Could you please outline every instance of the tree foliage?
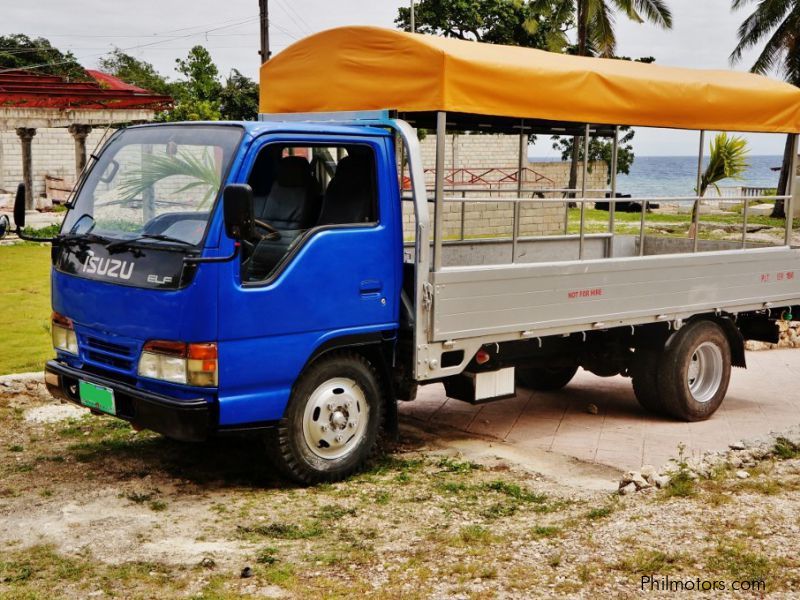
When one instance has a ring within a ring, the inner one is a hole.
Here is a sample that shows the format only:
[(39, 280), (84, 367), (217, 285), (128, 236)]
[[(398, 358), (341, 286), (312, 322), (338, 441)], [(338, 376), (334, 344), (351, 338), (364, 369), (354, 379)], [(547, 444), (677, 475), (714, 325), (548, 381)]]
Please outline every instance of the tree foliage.
[[(559, 0), (423, 0), (415, 6), (416, 32), (484, 42), (544, 49), (561, 52), (567, 45), (567, 31), (574, 26), (572, 5)], [(395, 23), (400, 28), (410, 32), (410, 7), (400, 7)]]
[(28, 69), (35, 68), (36, 73), (62, 76), (73, 81), (86, 81), (90, 78), (71, 52), (63, 52), (52, 46), (49, 40), (42, 37), (31, 38), (23, 34), (12, 34), (5, 36), (0, 36), (0, 69)]
[(739, 136), (729, 136), (726, 132), (718, 133), (710, 145), (709, 160), (708, 164), (702, 175), (699, 195), (703, 197), (709, 187), (713, 187), (719, 192), (718, 183), (726, 178), (739, 179), (749, 167), (747, 160), (749, 152), (746, 139)]
[[(798, 37), (800, 30), (800, 4), (795, 0), (760, 0), (751, 14), (747, 16), (738, 29), (738, 42), (730, 56), (731, 64), (741, 62), (744, 52), (764, 42), (764, 46), (750, 70), (759, 74), (777, 73), (794, 85), (800, 86), (800, 41)], [(755, 2), (755, 0), (733, 0), (732, 9), (737, 10)]]
[(596, 54), (606, 57), (612, 57), (616, 49), (616, 36), (614, 28), (616, 17), (620, 14), (637, 23), (649, 22), (657, 26), (667, 29), (672, 27), (672, 16), (665, 0), (561, 0), (574, 7), (577, 24), (577, 44), (576, 53), (580, 55), (589, 55)]
[[(618, 142), (617, 159), (617, 174), (629, 174), (635, 158), (632, 144), (635, 132), (629, 127), (620, 127), (620, 134)], [(591, 162), (604, 161), (608, 172), (606, 178), (610, 183), (613, 147), (613, 143), (603, 138), (591, 138), (589, 145), (589, 169), (591, 173)], [(553, 136), (553, 148), (561, 152), (562, 161), (571, 161), (573, 156), (573, 141), (572, 137)], [(583, 161), (584, 147), (583, 142), (578, 144), (577, 161)]]
[(99, 60), (98, 65), (100, 70), (116, 77), (129, 84), (134, 85), (158, 94), (169, 95), (173, 93), (172, 86), (164, 76), (159, 73), (151, 63), (136, 58), (126, 53), (119, 48), (115, 48), (112, 52)]
[(255, 81), (243, 75), (238, 70), (233, 69), (220, 93), (221, 113), (223, 118), (229, 120), (256, 120), (258, 113), (259, 86)]
[[(738, 43), (729, 57), (731, 64), (739, 63), (745, 51), (755, 47), (764, 40), (764, 46), (750, 70), (755, 73), (766, 74), (776, 72), (792, 85), (800, 86), (800, 3), (795, 0), (761, 0), (750, 15), (743, 21), (738, 30)], [(787, 135), (777, 193), (783, 196), (786, 192), (792, 163), (793, 143)], [(785, 216), (784, 204), (783, 200), (777, 200), (772, 216), (780, 219)], [(732, 0), (732, 10), (737, 10), (755, 2), (755, 0)]]

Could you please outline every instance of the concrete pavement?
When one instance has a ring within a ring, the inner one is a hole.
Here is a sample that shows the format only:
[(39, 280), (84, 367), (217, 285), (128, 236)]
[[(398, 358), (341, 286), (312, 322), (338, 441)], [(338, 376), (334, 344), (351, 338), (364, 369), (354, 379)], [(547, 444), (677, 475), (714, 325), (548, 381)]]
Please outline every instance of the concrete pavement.
[[(717, 413), (708, 422), (686, 423), (646, 413), (635, 399), (629, 379), (621, 377), (603, 379), (581, 370), (565, 389), (557, 392), (533, 392), (520, 388), (516, 397), (478, 406), (447, 398), (441, 384), (421, 387), (416, 401), (400, 404), (400, 413), (409, 423), (422, 422), (429, 432), (441, 427), (502, 440), (520, 450), (545, 450), (586, 461), (623, 469), (637, 469), (644, 464), (662, 465), (676, 455), (678, 444), (685, 444), (688, 454), (722, 450), (735, 441), (756, 438), (800, 424), (800, 351), (796, 349), (747, 353), (748, 370), (734, 369), (728, 395)], [(592, 403), (598, 408), (597, 414), (590, 414), (586, 409)]]

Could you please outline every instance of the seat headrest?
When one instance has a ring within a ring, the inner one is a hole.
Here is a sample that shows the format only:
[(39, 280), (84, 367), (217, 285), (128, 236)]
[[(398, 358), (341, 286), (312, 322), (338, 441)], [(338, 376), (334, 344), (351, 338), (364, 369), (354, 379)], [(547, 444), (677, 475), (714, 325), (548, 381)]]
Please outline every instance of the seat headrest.
[(277, 176), (276, 181), (280, 186), (289, 188), (296, 187), (306, 187), (311, 177), (311, 172), (310, 165), (306, 158), (299, 156), (287, 156), (280, 159), (277, 169)]
[(341, 180), (347, 178), (362, 178), (369, 173), (371, 167), (369, 155), (357, 155), (350, 154), (340, 160), (337, 166), (335, 175)]

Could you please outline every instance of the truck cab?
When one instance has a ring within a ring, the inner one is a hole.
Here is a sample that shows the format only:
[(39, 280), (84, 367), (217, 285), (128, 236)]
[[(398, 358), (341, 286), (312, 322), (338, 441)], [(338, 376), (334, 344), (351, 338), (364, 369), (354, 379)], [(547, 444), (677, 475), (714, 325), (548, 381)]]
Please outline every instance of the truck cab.
[[(253, 122), (164, 124), (133, 127), (118, 132), (103, 149), (81, 183), (53, 247), (52, 294), (55, 359), (46, 364), (46, 382), (54, 394), (179, 440), (200, 441), (217, 432), (266, 428), (277, 447), (276, 454), (298, 452), (305, 469), (293, 466), (298, 459), (290, 456), (279, 462), (297, 478), (337, 477), (350, 471), (373, 446), (390, 384), (387, 368), (398, 335), (402, 281), (402, 226), (392, 134), (380, 128)], [(302, 449), (280, 444), (293, 420), (286, 417), (291, 395), (296, 386), (307, 386), (314, 400), (307, 405)]]

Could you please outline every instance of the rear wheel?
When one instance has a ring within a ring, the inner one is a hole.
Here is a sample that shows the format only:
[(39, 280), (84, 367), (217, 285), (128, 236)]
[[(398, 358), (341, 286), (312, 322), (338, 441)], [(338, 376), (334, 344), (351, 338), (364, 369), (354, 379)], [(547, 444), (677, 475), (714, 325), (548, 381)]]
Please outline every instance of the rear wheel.
[(576, 373), (578, 368), (577, 366), (570, 366), (566, 367), (542, 367), (516, 368), (516, 380), (519, 385), (526, 388), (538, 391), (554, 391), (562, 389), (572, 380)]
[(659, 371), (658, 380), (659, 394), (667, 411), (677, 418), (688, 421), (696, 421), (708, 419), (720, 406), (727, 392), (731, 370), (731, 349), (727, 336), (720, 326), (711, 321), (697, 321), (686, 326), (673, 335), (666, 345), (662, 367)]
[(640, 348), (636, 350), (631, 369), (631, 374), (634, 393), (641, 406), (648, 411), (658, 413), (664, 413), (664, 405), (661, 399), (658, 384), (658, 371), (663, 359), (663, 354), (660, 349), (650, 348)]
[(378, 376), (371, 364), (363, 356), (353, 353), (339, 353), (319, 359), (296, 382), (286, 410), (285, 416), (269, 434), (270, 457), (280, 471), (290, 478), (303, 484), (312, 484), (342, 480), (360, 468), (375, 448), (383, 409), (383, 399)]

